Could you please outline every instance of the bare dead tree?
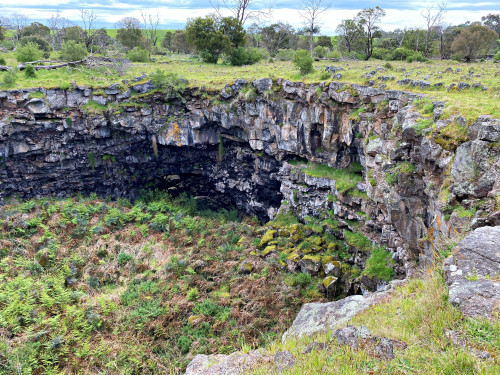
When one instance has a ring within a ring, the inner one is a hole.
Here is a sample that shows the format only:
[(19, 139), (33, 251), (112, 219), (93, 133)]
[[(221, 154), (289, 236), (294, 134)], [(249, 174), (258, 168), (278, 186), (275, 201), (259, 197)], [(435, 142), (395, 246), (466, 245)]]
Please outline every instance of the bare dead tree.
[(80, 9), (80, 13), (83, 25), (83, 29), (86, 35), (85, 40), (85, 44), (86, 48), (91, 48), (91, 53), (93, 52), (92, 50), (93, 38), (96, 32), (94, 25), (97, 20), (97, 15), (93, 9)]
[(322, 13), (329, 9), (330, 5), (323, 0), (302, 0), (301, 5), (302, 5), (302, 9), (298, 11), (305, 24), (306, 31), (310, 36), (310, 50), (311, 56), (313, 56), (314, 42), (314, 35), (319, 33), (319, 20)]
[(62, 19), (60, 11), (58, 10), (55, 14), (51, 14), (51, 17), (47, 20), (49, 27), (51, 31), (51, 36), (52, 50), (54, 51), (56, 48), (56, 42), (57, 34), (61, 27), (61, 23)]
[(425, 19), (426, 25), (425, 44), (425, 48), (424, 55), (428, 58), (430, 51), (430, 47), (433, 36), (437, 26), (439, 26), (442, 22), (443, 16), (446, 10), (447, 3), (441, 3), (435, 6), (426, 7), (428, 8), (422, 10), (421, 15)]
[(28, 17), (22, 14), (18, 13), (13, 13), (10, 18), (10, 26), (15, 32), (15, 39), (16, 39), (18, 43), (21, 37), (22, 30), (29, 24), (30, 20)]
[(151, 54), (153, 47), (157, 45), (158, 39), (159, 38), (158, 29), (160, 22), (160, 18), (158, 13), (154, 16), (145, 12), (141, 10), (141, 15), (143, 22), (143, 27), (148, 48), (148, 53), (149, 61), (151, 61)]
[(264, 10), (254, 9), (253, 6), (256, 2), (255, 0), (209, 0), (216, 13), (219, 17), (223, 17), (222, 12), (224, 10), (228, 10), (231, 12), (232, 16), (239, 20), (243, 26), (247, 20), (253, 20), (256, 22), (262, 21), (264, 19), (269, 17), (271, 13), (271, 8)]

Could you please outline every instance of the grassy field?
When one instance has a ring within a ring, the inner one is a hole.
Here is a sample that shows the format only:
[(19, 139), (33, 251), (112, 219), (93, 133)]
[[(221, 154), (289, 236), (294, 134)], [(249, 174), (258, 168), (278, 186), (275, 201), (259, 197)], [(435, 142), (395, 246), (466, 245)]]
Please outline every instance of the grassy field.
[[(366, 84), (367, 80), (363, 75), (385, 65), (384, 61), (343, 61), (339, 62), (323, 61), (313, 63), (316, 71), (304, 77), (299, 74), (291, 62), (285, 61), (263, 62), (249, 66), (237, 67), (221, 64), (214, 65), (202, 63), (192, 56), (182, 55), (156, 56), (156, 62), (149, 64), (131, 64), (123, 76), (108, 70), (102, 71), (82, 68), (51, 71), (38, 71), (36, 79), (26, 79), (22, 73), (18, 74), (16, 88), (45, 87), (66, 87), (72, 82), (78, 85), (103, 86), (143, 74), (149, 74), (158, 69), (168, 72), (175, 72), (188, 80), (190, 86), (205, 88), (209, 90), (219, 90), (239, 77), (249, 80), (266, 77), (281, 78), (308, 83), (316, 83), (325, 81), (321, 75), (326, 66), (333, 65), (345, 69), (339, 81), (350, 83)], [(500, 65), (490, 62), (483, 62), (467, 64), (450, 61), (433, 61), (424, 63), (390, 62), (392, 67), (374, 77), (376, 85), (383, 84), (375, 78), (382, 75), (395, 78), (384, 83), (388, 89), (405, 90), (428, 95), (433, 98), (447, 102), (444, 116), (462, 113), (470, 122), (479, 116), (485, 114), (500, 118)], [(400, 85), (395, 82), (405, 78), (416, 80), (426, 80), (432, 83), (430, 88), (423, 89)], [(459, 92), (456, 88), (447, 91), (447, 85), (465, 82), (471, 85), (477, 82), (486, 87), (485, 92), (480, 88), (469, 88)], [(9, 65), (16, 66), (14, 53), (4, 54)], [(431, 86), (441, 81), (444, 85), (440, 87)], [(5, 73), (0, 73), (1, 80)], [(452, 72), (445, 70), (451, 68)]]

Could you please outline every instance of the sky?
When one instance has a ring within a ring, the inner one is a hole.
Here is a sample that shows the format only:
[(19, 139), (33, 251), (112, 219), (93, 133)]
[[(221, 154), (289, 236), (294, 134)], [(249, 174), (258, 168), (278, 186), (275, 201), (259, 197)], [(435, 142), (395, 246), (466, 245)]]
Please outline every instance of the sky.
[[(111, 0), (0, 0), (0, 16), (8, 16), (14, 12), (24, 14), (35, 21), (44, 22), (55, 12), (60, 11), (62, 16), (78, 24), (80, 19), (80, 8), (95, 9), (98, 16), (98, 27), (114, 27), (115, 23), (125, 16), (130, 16), (140, 18), (141, 10), (159, 16), (161, 21), (161, 28), (176, 29), (183, 28), (187, 19), (206, 15), (214, 11), (210, 0)], [(413, 1), (383, 0), (377, 2), (360, 0), (356, 1), (348, 0), (326, 0), (325, 3), (330, 4), (330, 8), (322, 14), (320, 18), (321, 34), (334, 35), (337, 25), (344, 19), (353, 18), (361, 9), (379, 6), (385, 10), (386, 14), (380, 25), (386, 31), (408, 27), (424, 27), (424, 20), (421, 14), (423, 8), (434, 7), (442, 1), (417, 0)], [(489, 13), (500, 13), (500, 1), (496, 0), (475, 1), (471, 0), (447, 1), (447, 10), (443, 20), (446, 25), (454, 25), (470, 21), (480, 21), (481, 17)], [(279, 0), (254, 0), (254, 9), (268, 9), (271, 2), (273, 10), (268, 23), (279, 21), (287, 22), (297, 28), (301, 27), (303, 23), (297, 10), (301, 8), (301, 1)]]

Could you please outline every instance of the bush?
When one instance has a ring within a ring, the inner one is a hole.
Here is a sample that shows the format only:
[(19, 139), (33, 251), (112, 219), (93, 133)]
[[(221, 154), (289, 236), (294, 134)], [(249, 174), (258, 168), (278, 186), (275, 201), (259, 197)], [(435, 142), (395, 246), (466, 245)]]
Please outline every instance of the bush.
[(338, 59), (342, 57), (342, 56), (341, 52), (337, 50), (334, 50), (329, 52), (328, 51), (327, 58), (335, 59)]
[(6, 63), (6, 60), (2, 57), (0, 57), (0, 65), (4, 65), (5, 67)]
[(186, 81), (177, 74), (172, 72), (166, 73), (158, 69), (149, 76), (152, 82), (156, 88), (162, 90), (166, 96), (171, 97), (177, 96), (179, 93), (183, 92), (186, 86)]
[(417, 62), (425, 62), (429, 60), (423, 56), (421, 52), (415, 52), (406, 58), (406, 61), (411, 63), (416, 61)]
[(32, 64), (27, 64), (24, 70), (24, 73), (26, 78), (36, 78), (36, 72), (34, 67)]
[(76, 61), (81, 60), (88, 55), (87, 51), (84, 44), (75, 42), (77, 41), (69, 40), (71, 41), (63, 42), (60, 57), (63, 61)]
[(293, 49), (279, 49), (276, 55), (276, 59), (280, 61), (289, 61), (293, 60), (295, 52)]
[(494, 59), (493, 57), (494, 61), (498, 62), (496, 61), (500, 61), (500, 51), (499, 51), (494, 55)]
[(133, 62), (141, 62), (145, 63), (149, 61), (148, 51), (145, 50), (139, 47), (135, 47), (135, 48), (128, 52), (127, 56), (130, 61)]
[(314, 48), (314, 55), (319, 58), (323, 58), (327, 55), (328, 51), (329, 50), (325, 47), (321, 46), (318, 46)]
[(16, 71), (15, 69), (11, 69), (4, 74), (3, 83), (6, 87), (12, 87), (15, 85), (17, 76), (16, 75)]
[(311, 57), (309, 52), (305, 50), (297, 50), (294, 56), (293, 62), (294, 66), (298, 69), (302, 75), (310, 74), (313, 70), (313, 58)]
[(254, 64), (258, 62), (262, 59), (262, 55), (258, 49), (247, 49), (243, 47), (236, 47), (229, 56), (229, 61), (231, 65), (235, 66), (250, 65)]
[(386, 60), (391, 59), (391, 51), (387, 49), (383, 48), (374, 48), (373, 53), (371, 57), (375, 59), (377, 59)]
[(396, 60), (400, 61), (405, 60), (415, 52), (413, 51), (402, 47), (400, 48), (396, 48), (388, 57), (389, 60)]
[(43, 52), (39, 49), (37, 44), (29, 42), (26, 45), (18, 47), (16, 53), (16, 57), (17, 61), (21, 63), (28, 62), (36, 61), (41, 59), (43, 54)]

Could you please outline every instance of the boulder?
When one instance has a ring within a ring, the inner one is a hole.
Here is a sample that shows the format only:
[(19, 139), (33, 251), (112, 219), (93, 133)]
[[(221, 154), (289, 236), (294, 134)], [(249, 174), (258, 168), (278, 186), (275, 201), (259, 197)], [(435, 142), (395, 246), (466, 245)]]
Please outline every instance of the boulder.
[(453, 255), (446, 259), (444, 269), (449, 287), (449, 301), (460, 309), (464, 315), (471, 317), (485, 317), (492, 320), (500, 311), (500, 282), (496, 279), (500, 273), (500, 226), (494, 227), (482, 227), (475, 230), (457, 245), (453, 251)]
[(308, 303), (303, 305), (292, 325), (283, 335), (282, 341), (286, 341), (294, 337), (309, 336), (314, 334), (325, 333), (346, 322), (350, 319), (376, 302), (380, 294), (373, 294), (366, 297), (359, 295), (355, 295), (336, 301), (325, 303)]
[(206, 355), (202, 354), (196, 355), (187, 367), (185, 375), (236, 375), (248, 373), (250, 370), (270, 361), (271, 357), (264, 355), (261, 351), (258, 350), (247, 353), (236, 352), (229, 355), (223, 355), (219, 354), (215, 355)]

